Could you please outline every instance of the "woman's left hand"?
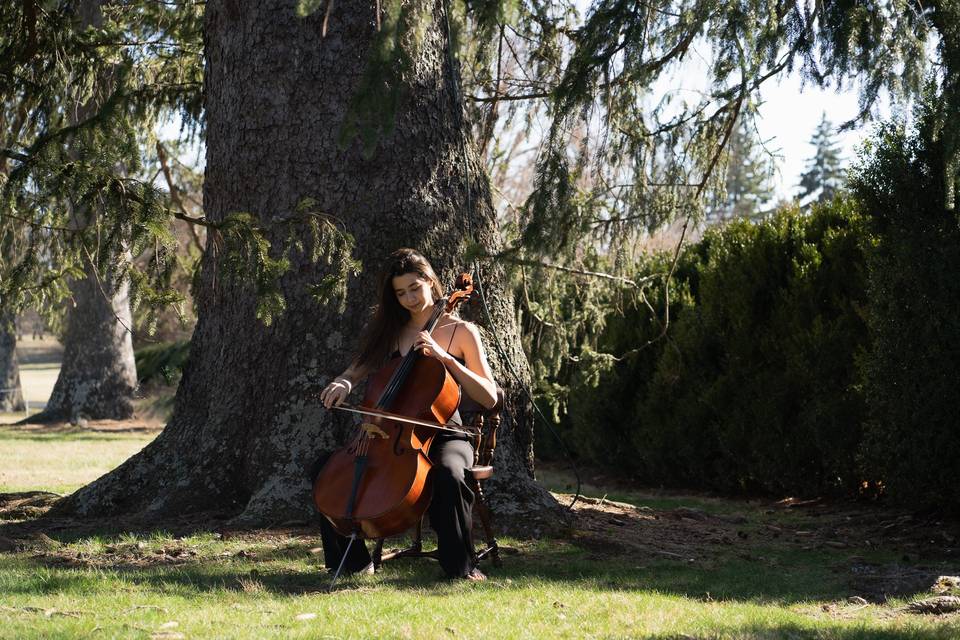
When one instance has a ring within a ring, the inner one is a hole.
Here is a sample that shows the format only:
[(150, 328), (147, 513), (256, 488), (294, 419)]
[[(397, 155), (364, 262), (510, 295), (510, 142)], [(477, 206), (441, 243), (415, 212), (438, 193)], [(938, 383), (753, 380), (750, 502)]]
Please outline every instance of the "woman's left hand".
[(426, 331), (421, 331), (414, 342), (413, 348), (419, 351), (422, 355), (434, 358), (445, 363), (451, 358), (450, 354), (436, 343), (431, 334)]

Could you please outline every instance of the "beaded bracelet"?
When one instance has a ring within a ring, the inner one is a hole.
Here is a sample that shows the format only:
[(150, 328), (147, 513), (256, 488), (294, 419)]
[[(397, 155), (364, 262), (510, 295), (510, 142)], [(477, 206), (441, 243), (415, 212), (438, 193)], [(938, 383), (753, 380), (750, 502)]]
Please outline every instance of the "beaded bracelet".
[(352, 382), (348, 379), (344, 377), (339, 377), (334, 380), (335, 383), (338, 382), (345, 384), (347, 388), (347, 394), (349, 395), (352, 391)]

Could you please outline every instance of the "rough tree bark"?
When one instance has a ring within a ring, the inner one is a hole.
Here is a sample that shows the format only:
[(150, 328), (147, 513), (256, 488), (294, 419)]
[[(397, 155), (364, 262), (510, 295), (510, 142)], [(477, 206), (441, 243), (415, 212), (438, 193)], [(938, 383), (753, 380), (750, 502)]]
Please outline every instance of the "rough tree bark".
[[(252, 212), (272, 232), (276, 250), (285, 231), (281, 222), (305, 196), (316, 199), (320, 210), (341, 219), (357, 241), (356, 255), (365, 261), (362, 275), (350, 283), (346, 313), (316, 303), (306, 287), (322, 277), (324, 269), (291, 252), (291, 269), (280, 282), (288, 305), (285, 314), (268, 327), (257, 320), (251, 286), (233, 282), (217, 269), (223, 257), (208, 240), (197, 301), (198, 320), (171, 422), (154, 442), (119, 468), (64, 500), (57, 512), (99, 516), (127, 513), (159, 517), (193, 511), (223, 510), (239, 525), (261, 525), (313, 518), (310, 476), (316, 458), (341, 444), (353, 419), (323, 410), (315, 394), (347, 365), (375, 294), (377, 273), (386, 254), (403, 245), (422, 249), (447, 283), (468, 266), (461, 261), (470, 228), (489, 249), (497, 249), (496, 222), (480, 161), (471, 149), (475, 212), (463, 209), (465, 182), (446, 63), (441, 1), (428, 4), (434, 18), (406, 81), (407, 91), (393, 133), (381, 139), (373, 156), (365, 159), (358, 142), (342, 150), (336, 137), (364, 67), (375, 28), (375, 2), (336, 2), (325, 39), (321, 37), (323, 15), (297, 19), (293, 0), (252, 3), (212, 0), (206, 6), (206, 88), (207, 154), (204, 199), (206, 214), (215, 222), (236, 211)], [(486, 343), (499, 381), (509, 392), (510, 410), (496, 454), (497, 477), (489, 484), (490, 498), (503, 523), (526, 527), (528, 534), (560, 521), (562, 510), (550, 494), (532, 480), (532, 422), (489, 330)], [(512, 302), (500, 270), (491, 268), (484, 275), (494, 331), (515, 368), (524, 362)]]
[(137, 379), (131, 333), (132, 321), (128, 291), (130, 285), (126, 280), (114, 285), (106, 275), (97, 273), (89, 261), (85, 261), (86, 277), (70, 283), (73, 305), (68, 312), (67, 326), (63, 341), (64, 351), (61, 369), (45, 411), (30, 418), (31, 422), (62, 420), (78, 421), (82, 418), (99, 419), (126, 419), (133, 416), (133, 399), (137, 384)]
[(19, 371), (19, 365), (16, 350), (16, 333), (13, 314), (6, 312), (0, 312), (0, 411), (6, 412), (23, 411), (25, 407), (22, 392)]

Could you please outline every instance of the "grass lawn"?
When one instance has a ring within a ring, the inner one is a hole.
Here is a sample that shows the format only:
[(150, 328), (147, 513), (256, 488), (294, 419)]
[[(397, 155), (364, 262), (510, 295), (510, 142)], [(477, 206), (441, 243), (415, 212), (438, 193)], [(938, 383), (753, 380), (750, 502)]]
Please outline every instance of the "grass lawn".
[[(16, 550), (0, 554), (0, 638), (677, 638), (888, 638), (960, 638), (959, 614), (919, 615), (902, 610), (908, 602), (930, 597), (935, 576), (959, 573), (951, 550), (924, 542), (933, 532), (909, 533), (924, 524), (909, 515), (847, 505), (788, 509), (771, 501), (737, 501), (627, 490), (606, 492), (602, 486), (589, 486), (568, 538), (539, 540), (502, 539), (508, 548), (502, 568), (486, 568), (490, 579), (483, 583), (443, 581), (436, 564), (421, 559), (390, 562), (376, 575), (345, 579), (333, 593), (326, 594), (316, 531), (304, 529), (234, 532), (199, 531), (179, 537), (163, 531), (104, 535), (51, 530), (27, 540), (4, 540), (17, 525), (15, 512), (0, 510), (0, 550), (5, 541)], [(29, 434), (0, 427), (0, 492), (40, 489), (67, 492), (141, 448), (152, 436), (142, 433), (93, 434), (76, 430)], [(557, 472), (544, 474), (546, 483), (563, 488), (568, 479)], [(895, 532), (889, 521), (904, 523)], [(7, 480), (13, 460), (19, 465)]]
[(40, 490), (65, 494), (73, 491), (117, 466), (152, 440), (157, 432), (92, 431), (69, 426), (52, 429), (34, 428), (12, 428), (0, 426), (0, 493), (7, 493)]

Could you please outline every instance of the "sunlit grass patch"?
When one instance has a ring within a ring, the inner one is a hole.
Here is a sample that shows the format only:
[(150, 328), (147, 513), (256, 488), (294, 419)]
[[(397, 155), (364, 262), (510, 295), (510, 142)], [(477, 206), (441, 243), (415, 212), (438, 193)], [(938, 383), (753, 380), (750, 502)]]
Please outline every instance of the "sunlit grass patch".
[[(879, 588), (899, 571), (903, 553), (851, 536), (843, 549), (822, 544), (848, 518), (773, 506), (773, 501), (748, 501), (588, 485), (577, 518), (581, 526), (568, 537), (534, 540), (502, 538), (503, 567), (483, 566), (490, 579), (482, 583), (446, 580), (435, 561), (406, 559), (389, 562), (374, 576), (344, 577), (332, 594), (326, 592), (330, 577), (323, 567), (318, 531), (304, 529), (176, 534), (163, 525), (143, 532), (86, 533), (56, 530), (26, 551), (0, 554), (0, 638), (441, 638), (717, 638), (771, 640), (783, 638), (889, 639), (960, 638), (960, 617), (906, 614), (900, 607), (930, 593), (928, 583), (889, 599), (862, 600), (851, 569), (875, 572)], [(69, 491), (103, 473), (149, 442), (156, 434), (105, 432), (69, 428), (24, 430), (0, 428), (0, 473), (8, 472), (15, 451), (23, 467), (23, 478), (16, 487), (3, 477), (4, 491), (48, 489)], [(86, 472), (69, 483), (56, 480), (61, 469), (85, 464)], [(952, 571), (947, 559), (928, 561), (923, 571)], [(611, 500), (638, 506), (608, 509)], [(564, 478), (558, 474), (553, 487), (563, 489)], [(390, 540), (386, 547), (401, 546), (404, 540)]]
[[(842, 592), (834, 582), (823, 582), (822, 558), (815, 557), (758, 581), (762, 569), (758, 563), (725, 556), (705, 566), (681, 562), (596, 556), (566, 541), (503, 541), (518, 552), (507, 555), (503, 568), (489, 569), (486, 583), (442, 580), (437, 564), (423, 560), (391, 561), (375, 576), (346, 577), (332, 594), (325, 591), (330, 578), (310, 549), (318, 541), (310, 535), (253, 534), (224, 539), (212, 532), (177, 538), (160, 534), (105, 536), (77, 540), (48, 555), (0, 555), (0, 638), (72, 637), (96, 633), (98, 637), (147, 637), (167, 631), (193, 638), (218, 637), (241, 638), (424, 638), (453, 637), (530, 638), (828, 638), (952, 638), (959, 628), (955, 620), (897, 616), (890, 606), (857, 607), (837, 598)], [(139, 548), (145, 555), (174, 547), (194, 549), (197, 554), (181, 565), (65, 567), (55, 563), (58, 556), (115, 552), (124, 547)]]
[(0, 493), (8, 493), (38, 490), (65, 494), (73, 491), (112, 469), (141, 449), (156, 436), (156, 432), (101, 432), (75, 428), (60, 428), (48, 430), (0, 427)]

